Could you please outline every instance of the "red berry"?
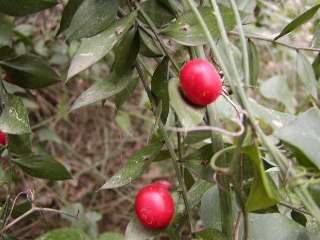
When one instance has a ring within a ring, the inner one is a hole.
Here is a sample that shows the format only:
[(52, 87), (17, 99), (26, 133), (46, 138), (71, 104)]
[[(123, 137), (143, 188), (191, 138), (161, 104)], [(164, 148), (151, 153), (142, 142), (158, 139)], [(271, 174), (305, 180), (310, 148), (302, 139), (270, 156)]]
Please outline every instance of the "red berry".
[(142, 188), (137, 194), (135, 201), (135, 208), (136, 214), (141, 223), (145, 226), (152, 229), (159, 229), (164, 228), (168, 226), (174, 214), (174, 202), (170, 192), (165, 188), (157, 184), (151, 184)]
[(154, 182), (151, 184), (156, 185), (162, 187), (169, 191), (172, 189), (172, 185), (169, 181), (165, 180), (158, 180)]
[(6, 145), (7, 139), (7, 137), (5, 133), (0, 130), (0, 145)]
[(222, 81), (220, 76), (214, 65), (213, 65), (205, 59), (194, 59), (187, 62), (182, 68), (180, 72), (180, 83), (182, 90), (189, 101), (197, 105), (205, 106), (211, 103), (217, 99), (221, 95), (222, 89)]

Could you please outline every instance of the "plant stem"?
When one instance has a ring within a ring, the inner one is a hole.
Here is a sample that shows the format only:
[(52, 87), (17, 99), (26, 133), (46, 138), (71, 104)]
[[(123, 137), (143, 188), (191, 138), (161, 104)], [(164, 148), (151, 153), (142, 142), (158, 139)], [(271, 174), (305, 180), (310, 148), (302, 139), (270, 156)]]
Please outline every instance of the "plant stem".
[(168, 53), (167, 47), (161, 38), (160, 38), (158, 29), (157, 28), (146, 12), (143, 9), (140, 4), (136, 1), (135, 0), (135, 4), (138, 10), (141, 14), (144, 19), (149, 26), (155, 36), (161, 47), (164, 53), (168, 56), (174, 67), (177, 72), (178, 73), (180, 69), (178, 65), (173, 58), (169, 52)]
[[(181, 174), (179, 166), (179, 159), (174, 149), (174, 147), (169, 138), (169, 137), (168, 133), (164, 130), (164, 125), (161, 119), (159, 119), (158, 124), (159, 129), (161, 134), (164, 138), (165, 144), (171, 156), (172, 163), (174, 167), (179, 186), (181, 191), (185, 207), (187, 215), (189, 230), (191, 234), (193, 231), (191, 219), (191, 209), (188, 202), (187, 195), (187, 191), (186, 186), (185, 186), (183, 177)], [(136, 66), (137, 71), (141, 81), (147, 94), (149, 99), (152, 106), (153, 113), (154, 113), (156, 117), (156, 102), (152, 93), (145, 78), (141, 67), (139, 63), (137, 63)]]
[[(232, 198), (230, 188), (230, 177), (224, 174), (218, 177), (219, 186), (220, 184), (224, 187), (218, 187), (219, 191), (219, 195), (221, 212), (222, 232), (226, 235), (226, 239), (231, 240), (233, 235), (233, 217), (232, 202)], [(211, 139), (212, 141), (212, 147), (214, 152), (221, 151), (224, 147), (224, 143), (221, 134), (212, 133)], [(207, 109), (207, 115), (209, 124), (213, 126), (218, 124), (218, 119), (215, 118), (216, 114), (214, 112), (213, 105), (210, 105)], [(228, 164), (226, 160), (227, 160), (224, 153), (222, 156), (223, 160), (222, 161), (222, 167), (227, 167)]]
[[(262, 41), (269, 42), (273, 44), (283, 46), (292, 49), (296, 51), (298, 50), (305, 51), (309, 51), (320, 52), (320, 48), (302, 47), (291, 45), (291, 44), (279, 41), (275, 41), (271, 38), (266, 37), (262, 36), (256, 35), (245, 34), (245, 38), (252, 39), (254, 39)], [(231, 31), (229, 33), (230, 35), (239, 36), (240, 36), (240, 34), (239, 32)]]

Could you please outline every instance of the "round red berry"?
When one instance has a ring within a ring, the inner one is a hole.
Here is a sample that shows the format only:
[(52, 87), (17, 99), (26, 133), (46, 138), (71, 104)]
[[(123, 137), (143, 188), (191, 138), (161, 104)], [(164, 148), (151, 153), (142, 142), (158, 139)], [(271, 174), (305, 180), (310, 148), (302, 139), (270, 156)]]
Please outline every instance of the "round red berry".
[(156, 185), (164, 188), (169, 191), (172, 189), (172, 185), (169, 181), (165, 180), (158, 180), (154, 182), (153, 181), (153, 185)]
[(174, 202), (170, 192), (160, 184), (155, 184), (153, 183), (142, 188), (137, 194), (135, 201), (135, 209), (137, 217), (142, 224), (147, 227), (153, 229), (160, 229), (164, 228), (168, 226), (174, 214)]
[(194, 104), (204, 106), (209, 104), (216, 100), (221, 94), (222, 90), (222, 81), (220, 76), (214, 65), (209, 62), (205, 59), (194, 59), (187, 62), (182, 68), (180, 72), (180, 84), (183, 92), (188, 100)]
[(7, 137), (5, 133), (0, 130), (0, 145), (6, 145), (7, 139)]

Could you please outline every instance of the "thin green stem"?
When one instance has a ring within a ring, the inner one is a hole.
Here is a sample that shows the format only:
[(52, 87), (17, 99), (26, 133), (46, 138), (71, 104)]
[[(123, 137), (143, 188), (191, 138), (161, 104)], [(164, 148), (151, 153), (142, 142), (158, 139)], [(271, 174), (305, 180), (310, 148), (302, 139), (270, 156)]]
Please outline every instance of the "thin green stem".
[[(165, 130), (163, 122), (162, 123), (161, 119), (157, 122), (161, 134), (164, 138), (165, 144), (171, 156), (172, 164), (173, 164), (177, 179), (178, 179), (179, 186), (181, 190), (182, 196), (184, 203), (187, 215), (190, 230), (189, 228), (190, 233), (192, 233), (193, 229), (192, 230), (191, 215), (191, 209), (188, 202), (186, 185), (185, 187), (183, 176), (181, 174), (179, 166), (179, 159), (175, 151), (168, 134)], [(151, 103), (154, 115), (156, 116), (156, 102), (152, 93), (144, 76), (144, 74), (141, 67), (139, 63), (138, 64), (137, 62), (136, 67), (138, 74), (146, 92)]]
[(230, 0), (233, 11), (234, 12), (237, 23), (237, 25), (240, 35), (240, 39), (242, 47), (242, 49), (243, 55), (242, 53), (243, 58), (244, 76), (244, 81), (248, 86), (250, 83), (250, 75), (249, 60), (248, 51), (247, 40), (245, 36), (241, 19), (235, 0)]
[(177, 72), (177, 74), (180, 70), (179, 66), (178, 65), (173, 58), (169, 52), (168, 53), (167, 47), (161, 38), (160, 38), (158, 29), (157, 28), (154, 23), (148, 15), (143, 9), (140, 4), (136, 1), (135, 0), (135, 4), (138, 10), (141, 14), (144, 19), (149, 26), (155, 36), (161, 47), (164, 53), (168, 56), (174, 67)]

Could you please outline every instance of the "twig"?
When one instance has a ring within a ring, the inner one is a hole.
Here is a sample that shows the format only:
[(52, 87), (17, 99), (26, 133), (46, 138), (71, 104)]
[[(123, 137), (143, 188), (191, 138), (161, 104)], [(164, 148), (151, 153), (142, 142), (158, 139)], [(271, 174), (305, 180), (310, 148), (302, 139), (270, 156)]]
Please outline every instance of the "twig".
[(294, 210), (298, 212), (312, 216), (313, 215), (309, 212), (303, 209), (299, 208), (296, 207), (288, 203), (281, 201), (280, 203), (279, 201), (279, 205), (281, 205)]
[[(254, 35), (246, 34), (245, 37), (249, 39), (254, 39), (262, 41), (269, 42), (273, 44), (279, 45), (295, 50), (307, 51), (311, 51), (320, 52), (320, 48), (303, 47), (291, 45), (291, 44), (280, 41), (275, 41), (271, 38), (269, 38), (264, 36), (258, 35)], [(240, 36), (240, 33), (239, 33), (235, 31), (230, 31), (229, 34), (232, 35), (236, 36)]]

